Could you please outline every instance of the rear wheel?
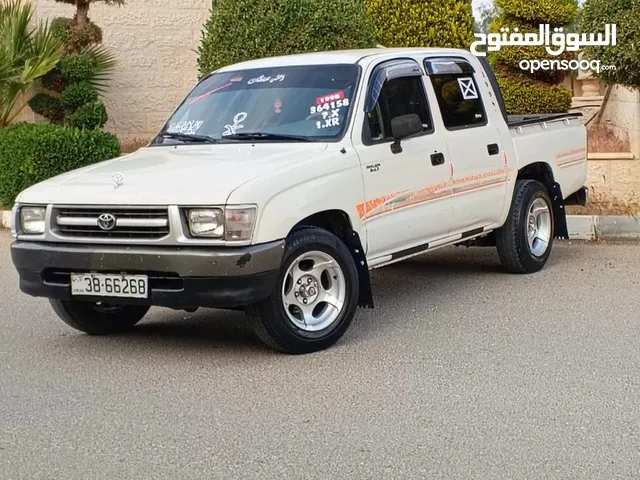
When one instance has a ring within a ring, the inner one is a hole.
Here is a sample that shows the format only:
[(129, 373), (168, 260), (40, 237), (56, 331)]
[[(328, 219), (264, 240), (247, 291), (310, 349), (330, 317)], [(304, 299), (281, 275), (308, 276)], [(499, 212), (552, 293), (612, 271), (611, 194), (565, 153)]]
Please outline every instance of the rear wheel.
[(511, 273), (533, 273), (542, 269), (548, 260), (552, 247), (554, 235), (554, 220), (552, 203), (546, 188), (539, 181), (527, 180), (518, 180), (515, 187), (513, 199), (510, 211), (505, 224), (496, 231), (496, 243), (499, 256), (504, 267)]
[(112, 305), (103, 303), (81, 302), (57, 300), (50, 300), (53, 310), (63, 322), (75, 329), (91, 335), (104, 335), (124, 332), (132, 329), (146, 314), (150, 308), (149, 306), (125, 305)]
[(336, 343), (345, 333), (354, 317), (357, 304), (359, 281), (353, 257), (342, 241), (328, 231), (314, 227), (294, 231), (288, 239), (280, 271), (273, 292), (269, 298), (246, 309), (257, 336), (267, 345), (282, 352), (292, 354), (303, 354), (325, 349)]

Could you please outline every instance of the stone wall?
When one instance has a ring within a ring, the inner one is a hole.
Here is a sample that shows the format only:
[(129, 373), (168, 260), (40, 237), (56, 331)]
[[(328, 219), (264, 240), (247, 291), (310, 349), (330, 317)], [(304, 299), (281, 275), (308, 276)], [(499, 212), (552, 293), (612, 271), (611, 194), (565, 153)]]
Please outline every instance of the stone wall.
[(629, 139), (631, 153), (640, 158), (640, 92), (631, 90), (622, 86), (616, 85), (611, 90), (610, 97), (607, 103), (604, 107), (601, 122), (611, 128), (616, 134)]
[[(209, 14), (212, 0), (129, 0), (124, 7), (110, 6), (100, 3), (92, 4), (89, 16), (103, 31), (103, 44), (116, 53), (119, 64), (104, 99), (110, 118), (105, 128), (119, 136), (123, 144), (139, 139), (148, 140), (159, 130), (170, 114), (197, 80), (197, 55), (195, 51), (199, 44), (203, 25)], [(51, 19), (57, 16), (73, 17), (74, 7), (49, 0), (32, 0), (36, 8), (37, 19)], [(29, 110), (25, 115), (33, 115)]]

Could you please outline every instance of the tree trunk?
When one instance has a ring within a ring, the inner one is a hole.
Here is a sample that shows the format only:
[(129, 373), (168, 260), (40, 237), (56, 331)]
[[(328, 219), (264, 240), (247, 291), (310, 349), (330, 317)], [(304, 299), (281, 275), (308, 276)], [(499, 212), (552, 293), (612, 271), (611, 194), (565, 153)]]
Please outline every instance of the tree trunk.
[(88, 19), (89, 6), (89, 2), (84, 0), (78, 0), (77, 5), (76, 17), (76, 21), (78, 25), (83, 25), (87, 23)]

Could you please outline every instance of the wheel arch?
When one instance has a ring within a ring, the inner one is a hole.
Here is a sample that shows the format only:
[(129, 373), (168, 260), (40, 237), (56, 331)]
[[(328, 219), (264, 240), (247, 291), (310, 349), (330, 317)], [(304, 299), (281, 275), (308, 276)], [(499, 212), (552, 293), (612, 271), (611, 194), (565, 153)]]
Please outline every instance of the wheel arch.
[(551, 200), (554, 214), (554, 238), (569, 239), (564, 198), (560, 185), (556, 180), (553, 169), (549, 163), (541, 161), (529, 164), (519, 169), (518, 173), (517, 180), (529, 179), (538, 181), (546, 188)]
[(359, 235), (353, 228), (353, 224), (349, 215), (345, 211), (337, 209), (331, 209), (317, 212), (304, 218), (294, 225), (290, 232), (303, 228), (310, 227), (316, 227), (324, 229), (336, 235), (348, 248), (354, 260), (358, 274), (360, 287), (359, 291), (358, 306), (370, 308), (374, 307), (372, 290), (369, 270), (366, 258), (366, 254)]

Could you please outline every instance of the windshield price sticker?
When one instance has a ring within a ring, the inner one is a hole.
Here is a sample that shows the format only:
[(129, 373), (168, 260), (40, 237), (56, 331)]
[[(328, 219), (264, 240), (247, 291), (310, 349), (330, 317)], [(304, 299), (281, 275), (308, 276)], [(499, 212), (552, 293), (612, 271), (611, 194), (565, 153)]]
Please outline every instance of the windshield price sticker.
[(198, 121), (193, 120), (189, 121), (182, 121), (170, 124), (167, 130), (167, 133), (178, 133), (191, 135), (195, 135), (200, 128), (203, 124), (203, 121)]
[[(315, 106), (310, 107), (310, 114), (320, 113), (320, 112), (339, 109), (342, 107), (346, 107), (349, 106), (349, 98), (338, 98), (338, 99), (325, 102)], [(326, 96), (321, 98), (327, 98)]]
[(316, 100), (316, 104), (319, 105), (326, 103), (333, 102), (339, 100), (341, 100), (345, 98), (344, 92), (343, 91), (339, 91), (325, 96), (319, 97)]
[(340, 108), (336, 108), (329, 111), (322, 111), (322, 115), (323, 121), (317, 121), (316, 124), (317, 129), (321, 129), (340, 126), (340, 115), (339, 117)]

